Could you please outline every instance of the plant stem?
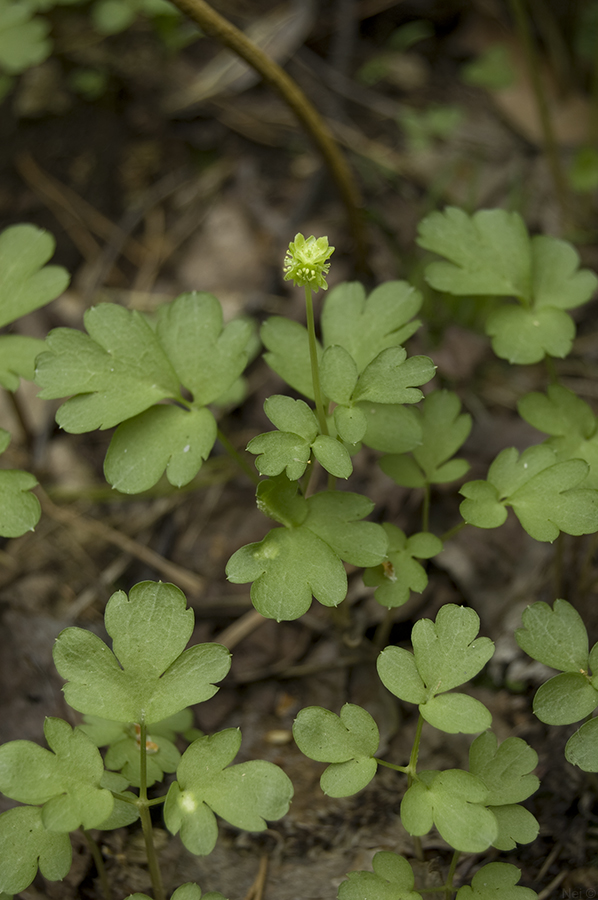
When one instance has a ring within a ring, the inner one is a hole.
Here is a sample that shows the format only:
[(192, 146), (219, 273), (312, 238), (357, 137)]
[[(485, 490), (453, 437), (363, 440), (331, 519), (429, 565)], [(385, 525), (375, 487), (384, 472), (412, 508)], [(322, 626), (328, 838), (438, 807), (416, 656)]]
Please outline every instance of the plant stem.
[(424, 486), (424, 494), (422, 512), (422, 532), (429, 532), (429, 522), (430, 500), (430, 485), (427, 481)]
[(305, 290), (306, 314), (313, 388), (316, 407), (316, 411), (321, 433), (328, 436), (328, 430), (325, 412), (322, 397), (320, 383), (318, 359), (312, 296), (312, 292), (310, 287), (306, 285)]
[(325, 121), (293, 79), (259, 47), (247, 38), (245, 34), (220, 15), (204, 0), (172, 0), (174, 5), (198, 24), (205, 33), (233, 51), (261, 76), (265, 82), (275, 89), (294, 113), (321, 153), (339, 192), (346, 209), (355, 247), (357, 269), (367, 271), (367, 250), (361, 208), (361, 197), (351, 170)]
[(409, 775), (409, 766), (404, 767), (393, 764), (378, 758), (375, 758), (378, 764), (389, 768), (395, 771), (404, 773)]
[(451, 900), (451, 897), (454, 892), (453, 881), (457, 863), (460, 855), (460, 851), (454, 851), (446, 881), (445, 888), (445, 896), (446, 900)]
[(147, 796), (147, 759), (146, 755), (147, 733), (147, 726), (143, 720), (140, 724), (140, 789), (138, 806), (145, 843), (149, 871), (155, 900), (166, 900), (159, 864), (153, 841), (153, 831)]
[(255, 485), (259, 484), (260, 480), (259, 476), (255, 470), (238, 450), (234, 446), (225, 434), (219, 428), (217, 434), (219, 441), (230, 456)]
[(420, 712), (418, 721), (408, 767), (409, 779), (409, 786), (411, 786), (416, 775), (417, 763), (424, 720)]
[(88, 831), (81, 829), (85, 838), (94, 861), (100, 882), (104, 900), (112, 900), (112, 893), (110, 884), (108, 880), (103, 858), (98, 844)]
[(534, 96), (544, 141), (544, 149), (553, 182), (556, 197), (561, 210), (561, 214), (565, 223), (569, 217), (569, 194), (561, 160), (552, 125), (540, 72), (539, 63), (535, 50), (524, 0), (508, 0), (512, 12), (519, 41), (523, 50), (529, 77)]
[(445, 532), (440, 538), (443, 543), (450, 539), (469, 523), (462, 521)]

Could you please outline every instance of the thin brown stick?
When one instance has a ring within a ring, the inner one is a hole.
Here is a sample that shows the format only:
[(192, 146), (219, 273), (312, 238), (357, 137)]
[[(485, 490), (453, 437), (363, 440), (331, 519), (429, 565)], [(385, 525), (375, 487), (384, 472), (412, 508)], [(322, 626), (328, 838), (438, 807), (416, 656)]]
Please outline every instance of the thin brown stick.
[(203, 0), (172, 0), (173, 4), (200, 26), (204, 32), (237, 54), (260, 75), (265, 82), (275, 89), (295, 114), (319, 150), (336, 185), (347, 212), (350, 227), (355, 245), (356, 265), (361, 270), (366, 271), (367, 248), (361, 209), (362, 203), (359, 191), (351, 170), (326, 123), (298, 85), (283, 69), (233, 25), (221, 16)]

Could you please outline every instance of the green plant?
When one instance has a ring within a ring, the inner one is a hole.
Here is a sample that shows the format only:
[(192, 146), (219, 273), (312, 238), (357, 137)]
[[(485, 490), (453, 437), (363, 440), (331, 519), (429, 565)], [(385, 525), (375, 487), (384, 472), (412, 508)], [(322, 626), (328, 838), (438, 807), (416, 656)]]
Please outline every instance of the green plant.
[[(368, 294), (359, 283), (342, 284), (327, 292), (326, 278), (333, 249), (325, 238), (296, 236), (285, 259), (284, 276), (304, 289), (307, 326), (277, 316), (261, 327), (265, 362), (306, 400), (278, 394), (266, 399), (264, 410), (275, 428), (249, 442), (259, 480), (217, 423), (220, 408), (243, 401), (243, 371), (255, 354), (256, 332), (246, 319), (223, 324), (221, 306), (212, 294), (184, 294), (150, 316), (102, 303), (85, 313), (86, 333), (62, 327), (50, 333), (35, 368), (42, 398), (67, 398), (56, 414), (62, 429), (75, 433), (116, 427), (103, 465), (108, 482), (126, 494), (148, 490), (164, 475), (174, 488), (190, 483), (218, 438), (257, 482), (257, 507), (276, 524), (263, 540), (237, 549), (226, 566), (230, 582), (251, 584), (252, 603), (261, 614), (279, 621), (300, 618), (315, 599), (328, 608), (340, 605), (347, 595), (346, 563), (360, 567), (379, 604), (391, 611), (425, 588), (428, 576), (420, 561), (433, 558), (460, 527), (500, 527), (511, 508), (526, 532), (539, 541), (598, 532), (597, 420), (586, 403), (558, 384), (521, 398), (520, 414), (549, 437), (534, 447), (501, 451), (485, 478), (462, 484), (461, 520), (443, 536), (429, 532), (433, 486), (462, 480), (469, 466), (457, 456), (473, 425), (453, 391), (420, 389), (436, 375), (427, 356), (409, 356), (403, 345), (419, 327), (420, 293), (404, 280), (381, 285)], [(291, 793), (287, 777), (266, 763), (250, 763), (256, 808), (229, 799), (245, 769), (229, 766), (241, 742), (237, 730), (195, 738), (181, 759), (173, 738), (191, 727), (185, 708), (210, 696), (230, 665), (228, 652), (214, 644), (183, 651), (193, 623), (182, 596), (173, 586), (144, 583), (109, 600), (105, 625), (114, 642), (113, 654), (97, 637), (79, 629), (66, 629), (56, 643), (55, 658), (69, 704), (86, 717), (76, 729), (52, 719), (45, 730), (53, 754), (21, 741), (0, 748), (0, 789), (29, 806), (0, 816), (0, 838), (8, 852), (0, 855), (0, 889), (17, 890), (39, 865), (46, 877), (60, 877), (68, 867), (68, 831), (129, 823), (139, 816), (147, 836), (149, 807), (163, 801), (166, 825), (193, 853), (210, 853), (217, 835), (213, 811), (241, 827), (256, 829), (286, 811)], [(521, 804), (537, 789), (536, 754), (523, 740), (511, 736), (498, 745), (485, 705), (457, 689), (476, 676), (492, 656), (493, 642), (478, 635), (480, 620), (474, 610), (446, 604), (433, 621), (421, 618), (412, 628), (412, 650), (389, 645), (377, 656), (378, 677), (398, 701), (418, 707), (419, 718), (408, 763), (378, 758), (379, 729), (368, 711), (347, 703), (338, 714), (315, 706), (300, 711), (294, 726), (295, 742), (308, 757), (328, 764), (320, 783), (329, 796), (346, 797), (366, 787), (381, 765), (408, 777), (400, 818), (415, 841), (434, 827), (455, 852), (442, 889), (447, 898), (533, 897), (535, 892), (517, 885), (518, 869), (493, 862), (476, 872), (470, 887), (454, 885), (458, 853), (509, 850), (536, 837), (539, 823)], [(567, 242), (543, 236), (530, 238), (519, 215), (498, 210), (467, 214), (450, 209), (430, 214), (420, 225), (420, 245), (445, 259), (428, 264), (425, 277), (434, 288), (476, 301), (478, 295), (497, 297), (485, 324), (496, 354), (512, 363), (526, 364), (568, 355), (576, 329), (568, 311), (589, 300), (598, 282)], [(562, 672), (537, 695), (536, 712), (548, 722), (579, 720), (598, 706), (584, 625), (564, 600), (553, 610), (541, 603), (527, 612), (518, 641), (527, 652)], [(349, 479), (362, 445), (381, 454), (380, 467), (393, 483), (422, 491), (422, 531), (408, 535), (391, 522), (367, 522), (375, 504), (357, 492), (337, 489), (336, 479)], [(375, 856), (373, 872), (352, 873), (339, 889), (340, 900), (418, 897), (430, 887), (416, 884), (408, 860), (384, 852)], [(470, 748), (469, 769), (419, 770), (419, 748), (429, 726), (447, 733), (477, 734)], [(567, 758), (585, 768), (597, 765), (591, 721), (573, 739)], [(165, 798), (147, 799), (147, 788), (176, 770), (176, 779)], [(317, 336), (312, 292), (326, 290)], [(150, 840), (146, 839), (156, 896), (163, 897)], [(33, 823), (34, 844), (22, 839)], [(24, 757), (33, 776), (23, 780)], [(65, 754), (78, 761), (66, 771)], [(103, 763), (97, 747), (108, 746)], [(29, 846), (24, 862), (17, 849)]]
[[(112, 829), (141, 820), (155, 900), (165, 897), (153, 840), (150, 808), (163, 803), (165, 826), (174, 834), (180, 832), (184, 845), (199, 856), (210, 853), (218, 839), (215, 813), (237, 827), (260, 831), (266, 827), (265, 819), (278, 819), (287, 811), (293, 790), (288, 777), (271, 762), (255, 761), (231, 765), (241, 746), (240, 730), (232, 728), (211, 736), (196, 737), (181, 756), (172, 741), (176, 733), (190, 729), (186, 707), (210, 699), (230, 667), (230, 653), (220, 644), (200, 644), (184, 650), (193, 630), (194, 618), (181, 591), (171, 584), (144, 582), (133, 587), (128, 596), (122, 590), (112, 595), (105, 612), (105, 627), (112, 640), (112, 651), (97, 635), (79, 628), (68, 628), (59, 635), (54, 650), (55, 666), (65, 679), (64, 694), (68, 705), (85, 715), (86, 724), (73, 728), (61, 719), (47, 718), (43, 729), (50, 751), (28, 741), (13, 741), (0, 747), (0, 791), (22, 804), (0, 815), (0, 890), (13, 894), (26, 889), (39, 869), (49, 880), (63, 879), (72, 864), (69, 833), (78, 829)], [(148, 799), (147, 789), (167, 773), (177, 772), (166, 796)], [(175, 892), (176, 900), (188, 900), (202, 896), (198, 886), (186, 885)], [(109, 750), (104, 762), (97, 746), (107, 746)], [(209, 893), (210, 900), (224, 900), (220, 893)], [(132, 785), (139, 788), (138, 795), (127, 789)]]

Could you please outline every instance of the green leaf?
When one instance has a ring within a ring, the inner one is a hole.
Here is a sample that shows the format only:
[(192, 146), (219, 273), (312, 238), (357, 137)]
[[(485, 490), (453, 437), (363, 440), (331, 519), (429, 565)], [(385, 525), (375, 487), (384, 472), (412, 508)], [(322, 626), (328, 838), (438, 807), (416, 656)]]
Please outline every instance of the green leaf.
[(557, 462), (554, 453), (546, 444), (527, 448), (520, 456), (515, 448), (504, 449), (490, 466), (486, 483), (478, 481), (466, 483), (460, 491), (467, 499), (461, 503), (460, 510), (465, 521), (482, 528), (498, 527), (506, 518), (506, 509), (501, 512), (500, 507), (511, 506), (526, 531), (536, 540), (552, 541), (558, 536), (559, 530), (576, 535), (596, 532), (598, 528), (598, 492), (588, 489), (576, 489), (584, 480), (588, 471), (587, 464), (580, 460)]
[(352, 356), (344, 347), (334, 344), (327, 347), (322, 358), (320, 374), (322, 389), (331, 400), (338, 404), (348, 405), (357, 383), (359, 374), (357, 366)]
[(587, 722), (576, 732), (571, 737), (567, 742), (565, 749), (565, 758), (572, 764), (587, 772), (598, 772), (598, 719), (594, 718)]
[(550, 679), (539, 688), (534, 698), (533, 710), (540, 720), (548, 724), (555, 725), (571, 724), (591, 714), (598, 705), (598, 691), (593, 687), (587, 674), (567, 672)]
[(181, 838), (187, 849), (198, 855), (206, 855), (213, 849), (218, 835), (214, 812), (236, 827), (251, 831), (263, 831), (267, 826), (266, 820), (280, 819), (288, 810), (293, 793), (292, 784), (284, 772), (272, 763), (260, 760), (229, 766), (241, 746), (240, 730), (231, 728), (212, 736), (203, 737), (193, 742), (185, 752), (177, 770), (177, 781), (170, 786), (164, 809), (166, 827), (173, 833), (181, 832)]
[(363, 577), (364, 585), (377, 587), (374, 597), (380, 604), (388, 608), (396, 608), (408, 601), (411, 590), (420, 593), (427, 587), (428, 580), (427, 575), (423, 567), (415, 561), (415, 557), (422, 559), (431, 558), (442, 551), (443, 545), (440, 539), (428, 532), (416, 534), (408, 538), (402, 530), (391, 524), (385, 522), (383, 526), (388, 538), (388, 550), (387, 559), (382, 565), (365, 570)]
[(91, 740), (77, 729), (73, 729), (61, 719), (47, 718), (43, 727), (47, 741), (52, 753), (29, 741), (14, 741), (0, 746), (0, 790), (9, 797), (20, 802), (43, 806), (42, 821), (46, 828), (55, 832), (67, 832), (75, 830), (81, 825), (85, 828), (95, 828), (112, 813), (113, 799), (111, 792), (102, 788), (100, 784), (104, 769), (101, 755)]
[(325, 470), (335, 477), (347, 479), (352, 474), (353, 468), (350, 456), (344, 445), (337, 440), (327, 435), (319, 435), (313, 443), (312, 448), (315, 457)]
[(115, 304), (101, 304), (86, 311), (84, 321), (88, 335), (66, 328), (52, 330), (47, 339), (47, 351), (38, 358), (36, 381), (43, 388), (39, 395), (46, 400), (76, 394), (59, 408), (56, 419), (60, 426), (73, 433), (109, 428), (143, 411), (162, 399), (179, 399), (179, 379), (151, 327), (139, 312), (127, 310)]
[(404, 453), (414, 449), (422, 440), (422, 430), (417, 410), (403, 406), (394, 404), (360, 403), (357, 408), (363, 412), (366, 418), (366, 432), (362, 440), (368, 447), (387, 453)]
[(420, 246), (447, 258), (450, 262), (434, 262), (426, 267), (426, 279), (434, 289), (460, 295), (474, 295), (511, 296), (531, 301), (531, 254), (530, 241), (524, 222), (518, 213), (498, 209), (480, 211), (471, 216), (457, 208), (449, 207), (443, 212), (432, 212), (420, 223), (418, 242)]
[[(53, 300), (65, 290), (69, 281), (69, 275), (62, 267), (44, 265), (54, 253), (55, 241), (49, 233), (31, 225), (18, 225), (5, 229), (0, 235), (0, 327), (6, 325)], [(9, 38), (7, 32), (2, 30), (2, 23), (21, 14), (25, 6), (9, 8), (0, 3), (0, 65), (6, 62), (6, 42), (11, 45), (15, 37)]]
[[(1, 0), (0, 5), (0, 69), (10, 74), (18, 74), (44, 61), (51, 54), (52, 42), (48, 37), (49, 23), (44, 19), (32, 17), (32, 10), (27, 3), (14, 3), (14, 0)], [(4, 268), (0, 262), (0, 271)]]
[(491, 732), (486, 732), (474, 739), (469, 752), (469, 769), (485, 783), (489, 792), (486, 802), (490, 807), (515, 804), (526, 799), (539, 788), (539, 779), (531, 773), (538, 763), (538, 757), (535, 751), (522, 739), (515, 737), (509, 737), (498, 746), (497, 737)]
[(284, 395), (274, 395), (266, 399), (264, 406), (264, 410), (268, 418), (280, 432), (288, 432), (301, 437), (309, 444), (313, 442), (319, 431), (317, 419), (312, 409), (302, 400), (296, 400)]
[[(292, 388), (312, 400), (314, 399), (309, 347), (309, 340), (306, 328), (297, 322), (280, 317), (270, 317), (261, 327), (260, 336), (263, 343), (269, 352), (265, 353), (263, 358), (270, 368), (275, 372)], [(321, 363), (322, 353), (321, 345), (317, 342), (318, 363)]]
[(493, 842), (493, 846), (500, 850), (505, 851), (514, 849), (517, 843), (531, 843), (537, 838), (539, 831), (539, 823), (532, 814), (524, 807), (516, 804), (489, 807), (497, 822), (498, 832), (497, 836)]
[(598, 279), (594, 273), (587, 269), (579, 270), (580, 257), (575, 248), (569, 243), (551, 236), (538, 235), (531, 240), (532, 256), (533, 286), (534, 305), (536, 309), (548, 307), (566, 309), (575, 308), (587, 302), (595, 291), (598, 284)]
[(0, 335), (0, 385), (6, 389), (13, 392), (17, 390), (21, 378), (33, 380), (36, 357), (45, 349), (45, 342), (35, 338), (13, 334), (9, 335)]
[(382, 561), (386, 553), (387, 539), (382, 527), (373, 523), (359, 521), (371, 512), (373, 503), (360, 495), (346, 492), (322, 492), (306, 500), (297, 496), (297, 485), (291, 486), (283, 475), (280, 480), (264, 483), (258, 489), (258, 504), (263, 511), (287, 526), (283, 529), (274, 529), (260, 542), (247, 545), (233, 554), (226, 567), (227, 578), (234, 583), (254, 582), (251, 589), (251, 599), (256, 609), (263, 615), (278, 621), (298, 618), (308, 610), (313, 596), (325, 606), (336, 606), (346, 597), (347, 577), (341, 559), (356, 565), (371, 565)]
[(408, 861), (403, 857), (388, 851), (380, 851), (374, 855), (372, 862), (373, 872), (361, 871), (348, 873), (347, 880), (340, 884), (338, 892), (338, 900), (421, 900), (421, 894), (413, 890), (414, 884), (414, 874)]
[(459, 889), (456, 900), (535, 900), (537, 896), (536, 891), (516, 885), (522, 874), (517, 867), (509, 864), (495, 862), (484, 866), (474, 875), (471, 886), (464, 886)]
[(412, 640), (417, 669), (428, 688), (430, 698), (439, 693), (443, 693), (473, 678), (493, 655), (494, 645), (490, 639), (477, 637), (480, 624), (479, 617), (474, 610), (446, 603), (438, 612), (435, 623), (428, 619), (420, 619), (415, 623), (412, 633)]
[(259, 454), (254, 462), (260, 475), (276, 476), (284, 472), (289, 480), (296, 481), (303, 475), (308, 464), (311, 454), (311, 446), (304, 438), (294, 433), (274, 431), (259, 435), (252, 439), (247, 446), (247, 450), (251, 453)]
[(430, 771), (422, 772), (417, 781), (408, 788), (401, 804), (401, 819), (406, 830), (413, 835), (423, 835), (429, 831), (433, 822), (440, 834), (455, 850), (477, 853), (485, 850), (494, 842), (498, 832), (497, 821), (491, 812), (483, 806), (487, 793), (484, 783), (477, 777), (461, 770), (453, 769), (440, 772)]
[(407, 403), (416, 403), (423, 398), (422, 392), (414, 386), (425, 384), (434, 377), (436, 369), (431, 359), (422, 355), (407, 359), (407, 352), (401, 347), (392, 347), (381, 352), (367, 367), (360, 376), (352, 398), (355, 402), (364, 401), (384, 404)]
[(19, 470), (0, 470), (0, 535), (9, 538), (18, 537), (29, 531), (33, 530), (41, 515), (41, 508), (37, 497), (30, 492), (37, 484), (37, 479), (29, 473)]
[(223, 315), (221, 306), (217, 298), (208, 293), (193, 292), (180, 295), (171, 303), (160, 307), (157, 329), (157, 336), (176, 372), (179, 380), (192, 394), (194, 403), (199, 406), (205, 406), (215, 401), (231, 387), (245, 369), (248, 361), (248, 346), (252, 338), (253, 327), (249, 319), (236, 319), (223, 326)]
[(453, 460), (451, 465), (447, 465), (447, 461), (453, 456), (466, 440), (471, 430), (471, 416), (460, 413), (461, 404), (457, 394), (444, 390), (429, 393), (423, 402), (420, 414), (422, 433), (422, 441), (413, 451), (413, 458), (396, 455), (386, 456), (380, 461), (381, 469), (400, 485), (418, 487), (426, 483), (441, 483), (461, 477), (470, 468), (464, 460)]
[(138, 493), (149, 489), (156, 484), (165, 471), (169, 483), (177, 487), (187, 484), (193, 479), (210, 453), (216, 439), (217, 427), (214, 417), (208, 409), (186, 409), (172, 405), (160, 405), (152, 407), (119, 425), (111, 441), (104, 463), (104, 473), (107, 480), (113, 487), (124, 493)]
[(546, 355), (559, 358), (565, 358), (570, 353), (575, 333), (575, 326), (571, 317), (561, 309), (547, 307), (531, 310), (512, 305), (505, 305), (489, 314), (486, 325), (486, 332), (492, 339), (492, 347), (497, 356), (514, 364), (528, 365), (541, 361)]
[(373, 758), (379, 746), (379, 733), (375, 722), (366, 710), (351, 704), (345, 704), (341, 710), (340, 716), (320, 707), (308, 707), (300, 711), (293, 725), (293, 736), (301, 752), (312, 759), (331, 763), (322, 775), (320, 783), (325, 794), (334, 797), (351, 796), (368, 785), (377, 771), (377, 761)]
[(348, 406), (337, 406), (334, 410), (334, 423), (339, 437), (345, 442), (351, 445), (355, 445), (363, 439), (366, 433), (368, 422), (365, 412), (358, 406), (346, 407)]
[(459, 693), (448, 693), (433, 697), (419, 707), (422, 717), (432, 726), (449, 734), (460, 733), (469, 734), (479, 732), (489, 728), (492, 722), (492, 717), (488, 709), (479, 701), (467, 695)]
[(15, 894), (25, 890), (35, 878), (38, 868), (45, 877), (52, 881), (62, 880), (70, 870), (72, 855), (71, 844), (68, 835), (47, 830), (42, 823), (42, 810), (36, 807), (26, 806), (14, 808), (0, 815), (0, 890), (9, 894)]
[(213, 683), (222, 679), (230, 669), (230, 654), (223, 646), (216, 644), (200, 644), (184, 650), (193, 629), (193, 611), (187, 609), (184, 594), (174, 585), (142, 581), (131, 589), (129, 596), (120, 591), (112, 595), (106, 608), (105, 617), (106, 630), (113, 639), (113, 652), (93, 633), (77, 628), (67, 628), (58, 636), (54, 649), (54, 661), (59, 672), (68, 682), (63, 688), (68, 704), (81, 712), (125, 723), (156, 723), (189, 705), (209, 699), (217, 690)]
[(383, 350), (401, 345), (418, 329), (421, 323), (417, 320), (410, 321), (422, 305), (422, 294), (405, 281), (390, 281), (376, 288), (367, 298), (363, 286), (358, 283), (344, 283), (334, 288), (326, 297), (322, 311), (321, 324), (325, 348), (335, 344), (343, 347), (354, 361), (360, 374)]
[(426, 703), (427, 693), (426, 687), (418, 671), (415, 660), (414, 655), (406, 649), (395, 646), (389, 646), (380, 653), (377, 660), (377, 671), (380, 678), (385, 687), (400, 699), (410, 703), (421, 704)]
[(581, 617), (574, 607), (565, 600), (557, 599), (552, 610), (545, 602), (537, 602), (526, 608), (522, 615), (523, 627), (516, 630), (515, 635), (518, 644), (525, 653), (547, 666), (566, 672), (583, 673), (589, 670), (589, 648), (587, 632)]

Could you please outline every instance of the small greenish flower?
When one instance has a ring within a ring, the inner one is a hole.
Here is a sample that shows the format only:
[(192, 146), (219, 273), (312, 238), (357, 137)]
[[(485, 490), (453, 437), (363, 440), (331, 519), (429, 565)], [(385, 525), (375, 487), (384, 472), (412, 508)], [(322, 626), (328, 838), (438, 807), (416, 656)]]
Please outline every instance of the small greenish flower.
[(330, 267), (329, 258), (336, 248), (329, 246), (328, 237), (320, 237), (316, 239), (313, 235), (306, 239), (301, 233), (295, 235), (295, 240), (289, 244), (289, 249), (284, 261), (284, 280), (293, 280), (296, 286), (306, 286), (316, 291), (320, 289), (327, 290), (326, 277)]

